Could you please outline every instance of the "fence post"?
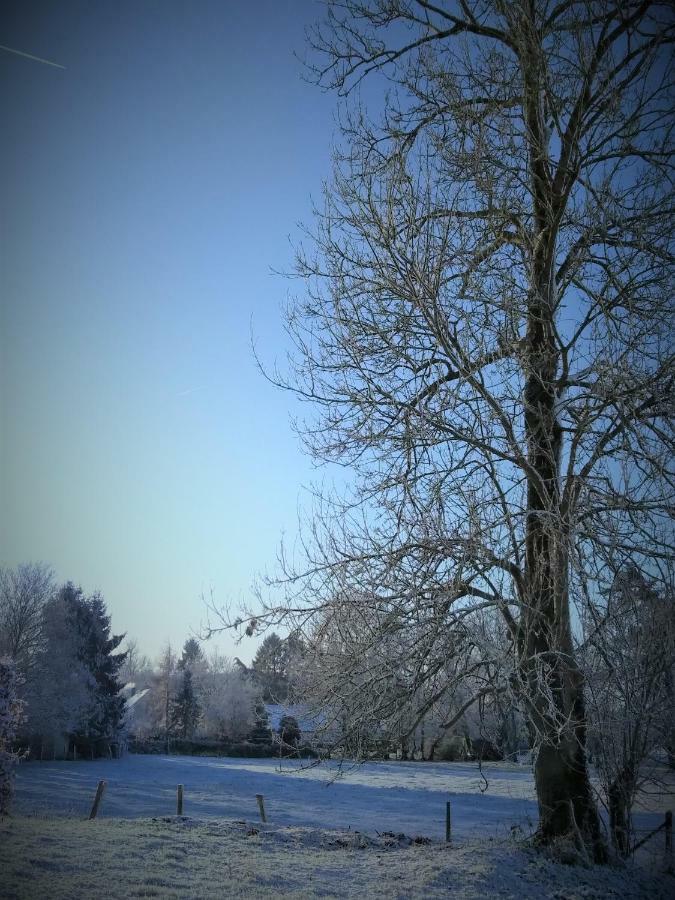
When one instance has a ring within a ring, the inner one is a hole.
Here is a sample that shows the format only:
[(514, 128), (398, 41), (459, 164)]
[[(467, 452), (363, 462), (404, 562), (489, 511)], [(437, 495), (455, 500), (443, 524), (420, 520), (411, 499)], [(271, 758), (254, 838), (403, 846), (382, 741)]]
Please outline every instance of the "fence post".
[(451, 805), (450, 801), (446, 801), (446, 842), (449, 843), (451, 842)]
[(177, 787), (177, 815), (182, 817), (183, 813), (183, 785), (179, 784)]
[(102, 779), (98, 784), (96, 793), (89, 817), (90, 820), (95, 818), (98, 812), (102, 797), (105, 790), (106, 785), (106, 781)]
[(267, 823), (264, 807), (264, 799), (262, 794), (256, 794), (256, 799), (258, 804), (261, 820), (263, 823)]

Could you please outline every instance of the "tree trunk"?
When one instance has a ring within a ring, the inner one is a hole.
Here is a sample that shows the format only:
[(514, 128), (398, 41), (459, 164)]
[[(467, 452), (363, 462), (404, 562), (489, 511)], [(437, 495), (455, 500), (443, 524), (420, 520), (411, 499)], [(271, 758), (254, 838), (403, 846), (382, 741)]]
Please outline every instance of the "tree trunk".
[[(535, 764), (535, 782), (540, 814), (539, 839), (547, 845), (559, 837), (572, 836), (576, 843), (580, 836), (596, 863), (608, 859), (601, 836), (598, 816), (591, 789), (586, 756), (586, 720), (582, 675), (575, 663), (569, 613), (568, 560), (568, 526), (561, 506), (560, 475), (562, 432), (557, 414), (557, 383), (559, 356), (555, 335), (556, 290), (548, 225), (549, 210), (542, 205), (538, 211), (539, 239), (528, 312), (526, 377), (524, 389), (525, 429), (530, 470), (528, 474), (525, 570), (525, 600), (520, 639), (520, 667), (525, 689), (531, 729), (538, 752)], [(535, 195), (541, 186), (535, 182)]]
[(549, 844), (561, 837), (571, 837), (576, 841), (579, 835), (595, 862), (607, 862), (607, 851), (601, 834), (599, 819), (589, 779), (584, 744), (584, 725), (569, 728), (569, 733), (557, 742), (541, 743), (534, 765), (535, 783), (539, 809), (539, 826), (538, 837), (541, 843)]
[(631, 823), (629, 799), (632, 779), (626, 772), (619, 774), (609, 788), (608, 793), (609, 822), (613, 845), (620, 856), (626, 858), (630, 851), (630, 841)]

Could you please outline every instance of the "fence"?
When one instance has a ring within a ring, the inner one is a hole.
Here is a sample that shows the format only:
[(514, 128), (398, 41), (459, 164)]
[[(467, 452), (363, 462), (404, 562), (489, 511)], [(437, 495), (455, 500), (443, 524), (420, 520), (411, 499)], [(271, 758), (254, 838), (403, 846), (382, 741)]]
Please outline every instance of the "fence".
[[(107, 781), (101, 779), (98, 783), (88, 819), (91, 820), (97, 817), (107, 786)], [(183, 816), (184, 795), (185, 793), (183, 784), (178, 784), (176, 791), (176, 816)], [(445, 838), (447, 843), (452, 843), (451, 822), (451, 804), (449, 800), (446, 804), (445, 833)], [(263, 823), (267, 823), (267, 817), (264, 804), (264, 796), (256, 793), (255, 797), (258, 807), (260, 818)]]
[(672, 822), (673, 818), (672, 811), (668, 810), (665, 814), (663, 822), (658, 826), (650, 831), (630, 848), (629, 855), (633, 855), (637, 850), (662, 831), (665, 831), (665, 856), (668, 864), (672, 865)]

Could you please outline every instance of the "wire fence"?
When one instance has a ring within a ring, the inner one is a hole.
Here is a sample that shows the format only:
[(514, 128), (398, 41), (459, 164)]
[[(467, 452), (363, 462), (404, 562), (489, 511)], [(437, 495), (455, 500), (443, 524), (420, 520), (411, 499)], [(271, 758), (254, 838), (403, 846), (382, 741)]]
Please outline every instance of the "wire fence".
[[(649, 829), (644, 828), (640, 829), (635, 828), (631, 829), (631, 834), (633, 838), (633, 842), (629, 849), (628, 854), (630, 856), (634, 855), (637, 850), (642, 847), (663, 831), (664, 833), (664, 852), (667, 861), (672, 865), (672, 850), (673, 846), (672, 839), (673, 818), (672, 811), (669, 810), (665, 812), (664, 821), (655, 828)], [(635, 839), (641, 834), (641, 838)]]

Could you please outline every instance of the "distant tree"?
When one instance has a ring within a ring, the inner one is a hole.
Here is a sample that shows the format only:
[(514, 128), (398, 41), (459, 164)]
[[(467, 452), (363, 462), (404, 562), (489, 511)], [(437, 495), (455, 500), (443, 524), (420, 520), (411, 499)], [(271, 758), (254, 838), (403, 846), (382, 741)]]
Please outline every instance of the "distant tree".
[(189, 739), (194, 736), (201, 714), (201, 709), (195, 694), (192, 672), (189, 668), (185, 667), (182, 672), (182, 677), (180, 687), (172, 703), (172, 724), (174, 732), (183, 738)]
[(185, 641), (183, 646), (181, 658), (178, 662), (178, 668), (182, 670), (193, 666), (198, 663), (204, 662), (205, 658), (199, 642), (195, 638), (190, 638)]
[(248, 738), (252, 743), (261, 744), (272, 742), (272, 734), (269, 723), (269, 717), (263, 701), (258, 700), (255, 706), (255, 718), (254, 725), (249, 734)]
[(78, 642), (78, 657), (92, 676), (94, 689), (94, 712), (87, 725), (86, 734), (80, 735), (91, 740), (117, 741), (122, 728), (125, 708), (125, 700), (121, 692), (123, 686), (119, 678), (119, 672), (126, 658), (125, 652), (114, 653), (124, 639), (124, 635), (111, 634), (109, 617), (103, 597), (98, 592), (86, 599), (81, 588), (75, 588), (71, 582), (62, 587), (61, 594), (74, 621)]
[(283, 639), (274, 632), (272, 632), (265, 637), (256, 654), (251, 667), (261, 688), (263, 699), (267, 702), (284, 702), (288, 699), (299, 660), (304, 650), (304, 644), (302, 640), (295, 632)]
[(55, 590), (52, 569), (43, 563), (28, 563), (18, 565), (15, 569), (0, 568), (0, 654), (6, 654), (14, 659), (20, 671), (26, 673), (40, 645), (43, 608), (48, 599), (52, 596)]
[(175, 684), (176, 658), (169, 641), (161, 653), (155, 677), (155, 715), (158, 727), (162, 733), (166, 743), (166, 753), (170, 753), (170, 741), (173, 731), (173, 725), (171, 713), (175, 694)]
[(300, 740), (301, 734), (299, 723), (295, 717), (288, 715), (283, 715), (278, 728), (278, 733), (281, 740), (282, 744), (292, 747), (297, 747)]
[(120, 681), (124, 684), (132, 682), (138, 686), (139, 681), (144, 684), (149, 681), (152, 673), (152, 668), (150, 660), (147, 655), (141, 653), (138, 643), (135, 639), (131, 639), (127, 638), (125, 642), (125, 659), (119, 671), (119, 675)]
[(13, 793), (15, 769), (20, 757), (13, 746), (23, 715), (23, 702), (19, 699), (18, 690), (21, 679), (17, 672), (16, 665), (13, 659), (6, 656), (0, 658), (0, 817), (7, 813)]
[(82, 658), (79, 634), (73, 620), (71, 607), (61, 591), (45, 603), (42, 613), (42, 641), (28, 675), (25, 688), (27, 719), (24, 730), (41, 744), (41, 753), (50, 746), (53, 752), (65, 752), (71, 735), (86, 733), (90, 722), (96, 715), (96, 694), (94, 677)]
[(273, 702), (285, 699), (286, 691), (286, 682), (284, 672), (285, 655), (282, 639), (273, 631), (266, 636), (257, 651), (252, 664), (252, 668), (261, 687), (263, 699), (268, 702)]
[(234, 667), (226, 658), (218, 655), (214, 657), (209, 671), (202, 678), (202, 688), (201, 701), (203, 709), (203, 715), (200, 729), (205, 735), (223, 740), (241, 741), (250, 731), (255, 721), (256, 690), (250, 679), (245, 676), (238, 667)]

